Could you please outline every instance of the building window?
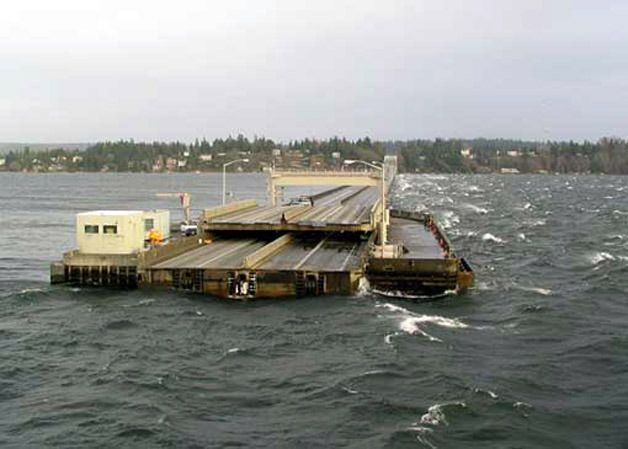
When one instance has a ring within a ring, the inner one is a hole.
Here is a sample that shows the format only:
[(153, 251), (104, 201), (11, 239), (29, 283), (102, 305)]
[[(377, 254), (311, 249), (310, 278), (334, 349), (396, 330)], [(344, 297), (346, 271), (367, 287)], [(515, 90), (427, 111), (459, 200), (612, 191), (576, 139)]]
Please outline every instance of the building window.
[(106, 234), (117, 234), (117, 225), (104, 225), (103, 228), (103, 233)]
[(146, 218), (144, 221), (145, 227), (145, 231), (147, 232), (153, 229), (154, 229), (154, 219), (152, 218)]
[(85, 225), (84, 228), (84, 233), (87, 234), (98, 234), (99, 232), (99, 226), (97, 225)]

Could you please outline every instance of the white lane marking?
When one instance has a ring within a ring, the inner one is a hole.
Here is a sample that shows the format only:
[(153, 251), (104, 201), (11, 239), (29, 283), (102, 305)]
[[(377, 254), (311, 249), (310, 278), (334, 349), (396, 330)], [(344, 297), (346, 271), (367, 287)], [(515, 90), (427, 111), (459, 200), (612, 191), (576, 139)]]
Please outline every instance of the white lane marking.
[(341, 266), (341, 271), (345, 271), (345, 268), (350, 258), (353, 254), (356, 247), (356, 244), (354, 243), (346, 258)]
[(240, 249), (250, 245), (255, 241), (253, 240), (249, 240), (239, 245), (208, 260), (199, 265), (198, 267), (201, 268), (205, 267), (212, 262), (229, 255), (239, 250)]
[(322, 216), (320, 217), (316, 217), (316, 220), (319, 221), (326, 221), (330, 216), (335, 215), (338, 211), (343, 209), (343, 206), (341, 205), (333, 208)]
[(154, 267), (159, 269), (164, 268), (181, 268), (186, 267), (188, 262), (192, 261), (204, 253), (207, 252), (208, 246), (212, 246), (211, 250), (217, 250), (226, 244), (224, 241), (216, 241), (204, 245), (182, 254), (166, 260), (155, 265)]
[(318, 251), (323, 244), (327, 241), (329, 237), (326, 237), (322, 240), (307, 254), (294, 266), (293, 270), (298, 270), (301, 266), (307, 262), (307, 261), (314, 253)]

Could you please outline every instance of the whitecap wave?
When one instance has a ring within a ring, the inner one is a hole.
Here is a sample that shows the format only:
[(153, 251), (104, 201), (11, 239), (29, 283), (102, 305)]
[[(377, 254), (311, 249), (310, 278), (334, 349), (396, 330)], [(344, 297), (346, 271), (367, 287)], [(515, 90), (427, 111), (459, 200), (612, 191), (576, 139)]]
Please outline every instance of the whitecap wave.
[(415, 207), (415, 211), (421, 213), (426, 212), (430, 209), (429, 208), (427, 205), (423, 204), (419, 204)]
[(443, 327), (454, 328), (468, 328), (469, 326), (461, 321), (457, 319), (446, 318), (441, 316), (433, 315), (422, 315), (416, 318), (418, 323), (422, 324), (427, 323), (438, 325)]
[(489, 241), (494, 243), (498, 243), (500, 244), (504, 243), (504, 240), (490, 233), (485, 233), (482, 237), (482, 241)]
[(596, 265), (606, 261), (612, 261), (616, 260), (616, 257), (611, 254), (607, 252), (598, 252), (589, 257), (591, 264)]
[[(444, 342), (440, 338), (433, 336), (422, 328), (422, 325), (434, 325), (449, 328), (462, 329), (471, 327), (458, 319), (452, 318), (448, 318), (436, 315), (416, 314), (403, 307), (388, 303), (378, 304), (375, 307), (387, 309), (399, 316), (400, 320), (398, 324), (400, 331), (409, 335), (419, 335), (424, 337), (433, 342)], [(387, 344), (392, 344), (392, 338), (399, 333), (388, 334), (384, 337)]]
[(447, 176), (434, 174), (427, 174), (423, 175), (424, 178), (432, 180), (446, 180), (448, 179)]
[(147, 299), (143, 299), (138, 302), (133, 304), (123, 305), (120, 307), (125, 308), (131, 308), (145, 306), (149, 305), (154, 302), (155, 302), (155, 299), (149, 298), (145, 298)]
[(427, 315), (414, 313), (403, 307), (388, 303), (383, 304), (378, 304), (377, 307), (385, 308), (391, 311), (403, 314), (417, 319), (417, 322), (422, 324), (427, 323), (435, 324), (440, 326), (452, 328), (468, 328), (469, 326), (458, 319), (452, 318), (448, 318), (436, 315)]
[(18, 292), (18, 295), (23, 295), (31, 293), (37, 293), (46, 291), (42, 288), (24, 288)]
[(422, 444), (432, 449), (436, 449), (438, 448), (425, 437), (432, 433), (433, 429), (425, 426), (421, 426), (417, 423), (415, 423), (406, 429), (409, 431), (416, 432), (417, 434), (416, 439)]
[(415, 295), (404, 292), (397, 290), (387, 291), (374, 288), (369, 291), (371, 292), (384, 297), (392, 298), (396, 298), (418, 300), (433, 300), (445, 297), (445, 296), (454, 295), (458, 293), (454, 290), (446, 290), (445, 292), (433, 295)]
[(442, 424), (447, 426), (448, 424), (447, 417), (443, 409), (448, 406), (454, 406), (464, 408), (468, 407), (464, 401), (455, 401), (453, 402), (448, 402), (440, 404), (436, 404), (429, 407), (427, 412), (421, 416), (420, 423), (435, 426)]
[(363, 373), (358, 377), (370, 376), (371, 375), (381, 374), (386, 372), (385, 370), (377, 369), (373, 370), (367, 371)]
[(484, 215), (488, 213), (488, 209), (471, 204), (466, 204), (463, 206), (479, 214)]
[(532, 405), (528, 403), (519, 401), (513, 403), (513, 407), (516, 408), (521, 408), (528, 409), (532, 408)]
[(484, 192), (484, 190), (475, 185), (471, 185), (467, 187), (467, 191), (472, 192), (479, 193)]
[(439, 221), (444, 229), (450, 229), (454, 227), (460, 223), (460, 218), (452, 211), (446, 211), (442, 213)]
[(497, 394), (492, 391), (487, 389), (475, 388), (474, 391), (475, 393), (488, 395), (490, 398), (494, 399), (498, 399), (499, 397)]
[(385, 308), (391, 311), (396, 312), (411, 314), (413, 313), (403, 307), (388, 303), (384, 303), (386, 304), (376, 304), (376, 307), (381, 308)]
[(341, 389), (350, 394), (354, 395), (360, 393), (356, 390), (355, 390), (343, 385), (341, 385)]
[(442, 410), (442, 406), (439, 404), (437, 404), (429, 407), (427, 412), (421, 416), (420, 423), (423, 424), (427, 424), (435, 426), (441, 424), (448, 425), (445, 414)]
[(407, 430), (412, 431), (413, 431), (420, 433), (432, 433), (433, 431), (433, 429), (428, 427), (420, 426), (419, 427), (416, 423), (411, 426), (407, 427)]
[(444, 341), (434, 336), (421, 329), (419, 325), (420, 321), (416, 318), (409, 317), (403, 320), (402, 320), (399, 326), (401, 330), (409, 335), (420, 335), (426, 337), (429, 341), (442, 343)]
[(406, 178), (398, 177), (397, 180), (397, 188), (403, 192), (404, 192), (412, 188), (412, 184), (405, 179)]
[(477, 282), (474, 287), (476, 290), (483, 291), (489, 291), (494, 290), (494, 287), (493, 287), (486, 282)]
[(524, 417), (528, 417), (531, 410), (532, 410), (533, 406), (530, 404), (525, 402), (519, 401), (513, 403), (513, 408), (519, 411)]
[(545, 296), (549, 296), (553, 294), (552, 290), (550, 289), (538, 287), (526, 287), (520, 286), (519, 289), (525, 291), (536, 293)]
[(544, 226), (546, 225), (546, 220), (544, 219), (536, 219), (538, 220), (533, 220), (525, 222), (525, 224), (531, 227), (535, 227)]

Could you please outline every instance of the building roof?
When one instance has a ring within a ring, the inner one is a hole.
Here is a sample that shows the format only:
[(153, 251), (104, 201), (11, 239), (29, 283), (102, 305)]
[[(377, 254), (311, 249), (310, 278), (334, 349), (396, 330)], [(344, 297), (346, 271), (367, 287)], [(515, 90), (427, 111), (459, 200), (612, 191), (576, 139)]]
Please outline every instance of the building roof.
[(143, 212), (139, 210), (98, 210), (96, 211), (90, 211), (77, 214), (77, 216), (127, 216), (139, 214), (142, 214)]

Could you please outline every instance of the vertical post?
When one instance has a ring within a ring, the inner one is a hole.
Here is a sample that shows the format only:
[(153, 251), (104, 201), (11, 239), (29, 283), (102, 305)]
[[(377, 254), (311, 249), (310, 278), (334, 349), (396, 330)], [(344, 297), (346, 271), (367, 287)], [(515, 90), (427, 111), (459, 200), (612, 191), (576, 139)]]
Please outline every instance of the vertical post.
[(386, 167), (382, 166), (382, 174), (381, 178), (382, 186), (381, 197), (382, 217), (381, 226), (380, 243), (383, 247), (386, 243), (387, 239), (387, 229), (386, 218), (387, 214), (386, 212), (385, 189), (385, 168)]
[(222, 183), (222, 205), (225, 205), (226, 203), (226, 168), (227, 164), (223, 164)]
[(223, 164), (222, 188), (222, 205), (226, 205), (226, 167), (232, 164), (239, 162), (243, 162), (248, 163), (249, 159), (247, 158), (243, 158), (245, 159), (238, 159), (227, 162)]
[(273, 163), (273, 166), (270, 173), (270, 177), (269, 181), (270, 185), (270, 202), (271, 206), (275, 207), (277, 202), (277, 188), (275, 184), (275, 180), (273, 175), (276, 169), (275, 163)]
[(276, 205), (276, 188), (274, 180), (273, 173), (274, 169), (273, 171), (272, 167), (269, 173), (268, 184), (268, 196), (269, 204), (273, 207), (277, 206)]
[(190, 218), (191, 218), (190, 203), (190, 195), (186, 192), (184, 192), (180, 194), (180, 199), (184, 213), (185, 221), (186, 225), (191, 223)]

